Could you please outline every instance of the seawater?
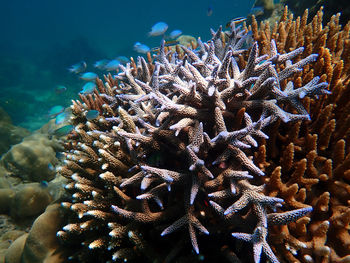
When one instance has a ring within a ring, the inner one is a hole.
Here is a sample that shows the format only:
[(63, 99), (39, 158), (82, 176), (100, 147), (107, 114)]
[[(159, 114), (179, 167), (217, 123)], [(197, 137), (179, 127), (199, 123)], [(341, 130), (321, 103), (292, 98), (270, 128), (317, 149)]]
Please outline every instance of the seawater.
[[(0, 45), (0, 106), (11, 116), (13, 123), (31, 130), (38, 129), (49, 120), (48, 112), (54, 105), (70, 106), (70, 99), (75, 99), (85, 82), (67, 70), (71, 65), (84, 60), (87, 64), (87, 71), (95, 71), (101, 78), (103, 73), (93, 68), (93, 63), (98, 60), (105, 59), (112, 59), (118, 56), (135, 57), (139, 55), (133, 49), (134, 43), (138, 41), (147, 45), (151, 48), (159, 46), (161, 37), (148, 37), (147, 34), (155, 23), (162, 21), (168, 24), (168, 33), (176, 29), (180, 29), (184, 35), (189, 35), (207, 40), (211, 37), (210, 28), (217, 29), (220, 25), (224, 26), (231, 18), (247, 15), (255, 1), (218, 0), (190, 1), (186, 0), (166, 1), (153, 0), (149, 1), (140, 0), (128, 1), (105, 0), (99, 1), (86, 0), (32, 1), (15, 0), (13, 1), (2, 1), (0, 11), (0, 27), (2, 34)], [(63, 92), (56, 92), (57, 85), (64, 85), (68, 89)]]

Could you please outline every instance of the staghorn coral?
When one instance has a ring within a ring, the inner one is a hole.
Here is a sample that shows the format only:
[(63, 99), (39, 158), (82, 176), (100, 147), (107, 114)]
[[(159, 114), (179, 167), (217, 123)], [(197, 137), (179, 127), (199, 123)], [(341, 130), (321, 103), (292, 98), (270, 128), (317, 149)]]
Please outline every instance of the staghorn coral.
[[(299, 100), (304, 97), (328, 94), (326, 82), (320, 82), (317, 76), (303, 86), (294, 89), (291, 83), (284, 92), (279, 85), (307, 65), (315, 61), (318, 55), (311, 54), (295, 63), (291, 62), (303, 52), (303, 47), (285, 54), (280, 54), (273, 39), (268, 54), (260, 55), (257, 42), (252, 45), (244, 68), (241, 61), (247, 51), (242, 48), (249, 35), (232, 23), (231, 32), (213, 31), (213, 37), (207, 44), (198, 40), (199, 50), (193, 50), (182, 46), (182, 53), (170, 51), (162, 45), (155, 62), (148, 56), (148, 63), (141, 57), (121, 68), (121, 72), (114, 79), (111, 75), (105, 76), (106, 84), (97, 79), (98, 89), (92, 94), (79, 96), (81, 100), (73, 101), (72, 107), (74, 131), (66, 145), (66, 164), (58, 169), (60, 174), (70, 179), (66, 188), (71, 197), (61, 204), (72, 211), (69, 222), (57, 235), (72, 247), (76, 246), (76, 252), (69, 259), (81, 262), (134, 261), (165, 262), (214, 261), (237, 262), (246, 261), (245, 253), (251, 253), (251, 248), (242, 247), (240, 240), (251, 242), (253, 246), (253, 257), (256, 263), (265, 257), (272, 262), (279, 262), (268, 241), (268, 230), (274, 226), (284, 225), (303, 219), (312, 209), (307, 205), (285, 208), (283, 198), (264, 194), (263, 178), (265, 174), (255, 163), (252, 158), (258, 144), (257, 139), (269, 140), (263, 129), (279, 120), (285, 122), (311, 119)], [(85, 116), (90, 109), (98, 110), (101, 114), (94, 120), (87, 120)], [(282, 108), (283, 103), (290, 105), (296, 112), (287, 111)]]
[(350, 8), (348, 2), (345, 0), (332, 1), (330, 0), (319, 1), (315, 0), (302, 1), (288, 0), (282, 0), (280, 5), (287, 5), (292, 12), (296, 15), (301, 16), (306, 8), (309, 8), (309, 13), (312, 17), (316, 15), (317, 12), (323, 5), (324, 9), (324, 14), (326, 21), (330, 20), (333, 14), (341, 12), (342, 15), (340, 19), (340, 24), (345, 25), (349, 21), (350, 17)]
[[(339, 23), (340, 14), (334, 15), (326, 25), (322, 24), (323, 11), (322, 7), (313, 18), (308, 19), (308, 10), (304, 11), (304, 16), (293, 19), (293, 15), (289, 15), (286, 7), (279, 24), (261, 23), (259, 28), (253, 18), (252, 29), (255, 40), (259, 43), (260, 53), (269, 50), (269, 39), (276, 39), (276, 46), (280, 53), (288, 53), (301, 47), (305, 47), (301, 57), (295, 61), (310, 54), (319, 54), (318, 60), (313, 67), (305, 66), (303, 71), (296, 74), (286, 80), (293, 82), (295, 88), (301, 87), (316, 76), (329, 83), (329, 89), (332, 93), (318, 100), (305, 98), (302, 103), (311, 116), (311, 121), (290, 123), (276, 122), (267, 134), (271, 135), (268, 141), (261, 142), (259, 149), (255, 154), (257, 166), (265, 172), (272, 175), (265, 180), (266, 186), (264, 194), (271, 196), (278, 196), (284, 199), (286, 206), (296, 208), (311, 205), (315, 208), (311, 214), (289, 225), (271, 229), (269, 233), (275, 248), (279, 250), (285, 261), (292, 262), (350, 262), (350, 237), (349, 233), (350, 211), (349, 203), (350, 195), (350, 146), (349, 142), (350, 130), (349, 112), (350, 72), (350, 21), (342, 29)], [(287, 90), (289, 84), (281, 82), (282, 89)], [(284, 68), (277, 66), (277, 72)]]

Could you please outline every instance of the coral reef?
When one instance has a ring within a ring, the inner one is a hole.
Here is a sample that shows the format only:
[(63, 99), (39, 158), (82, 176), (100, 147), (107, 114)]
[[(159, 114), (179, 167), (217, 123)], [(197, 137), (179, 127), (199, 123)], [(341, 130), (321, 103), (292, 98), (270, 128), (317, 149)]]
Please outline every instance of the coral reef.
[[(279, 262), (280, 254), (276, 257), (276, 230), (274, 239), (270, 240), (269, 230), (308, 221), (306, 215), (312, 211), (311, 206), (300, 202), (296, 204), (284, 199), (283, 193), (272, 193), (272, 179), (276, 177), (276, 171), (266, 173), (260, 158), (263, 154), (253, 157), (260, 148), (258, 143), (276, 142), (273, 133), (271, 141), (264, 130), (281, 122), (299, 123), (311, 118), (302, 102), (303, 98), (328, 94), (326, 79), (313, 76), (302, 80), (304, 85), (287, 81), (317, 60), (318, 54), (306, 54), (308, 46), (281, 53), (274, 40), (270, 39), (268, 49), (260, 53), (258, 44), (254, 43), (248, 52), (243, 48), (249, 34), (232, 24), (230, 32), (212, 31), (213, 38), (205, 44), (199, 38), (197, 51), (182, 46), (183, 53), (173, 52), (162, 45), (158, 55), (153, 62), (148, 55), (148, 63), (141, 57), (128, 63), (114, 79), (111, 75), (105, 77), (106, 84), (97, 79), (98, 90), (88, 95), (80, 94), (80, 100), (72, 101), (72, 123), (75, 127), (66, 145), (66, 163), (57, 171), (71, 181), (65, 187), (71, 196), (61, 205), (71, 211), (69, 221), (57, 235), (76, 252), (70, 256), (71, 261), (82, 262), (133, 261), (164, 262), (259, 262), (261, 257), (272, 262)], [(99, 110), (99, 117), (88, 121), (86, 115), (90, 110)], [(243, 246), (244, 242), (251, 242), (250, 246)]]
[(57, 164), (56, 152), (61, 150), (61, 144), (56, 140), (50, 139), (48, 134), (39, 131), (29, 136), (25, 137), (22, 142), (15, 145), (6, 153), (2, 157), (0, 161), (0, 166), (4, 168), (1, 172), (1, 176), (8, 176), (20, 178), (22, 181), (39, 182), (43, 180), (48, 181), (53, 180), (55, 173), (53, 166)]
[(284, 0), (280, 1), (280, 5), (287, 5), (293, 14), (297, 16), (302, 16), (304, 9), (308, 9), (311, 17), (315, 16), (318, 10), (323, 6), (324, 10), (325, 21), (329, 21), (333, 14), (342, 13), (341, 17), (339, 21), (343, 26), (350, 20), (350, 7), (348, 1), (344, 0), (338, 0), (336, 1), (328, 0), (321, 1), (315, 0), (299, 1), (293, 0)]
[(0, 243), (0, 263), (6, 262), (10, 263), (21, 262), (56, 262), (64, 262), (68, 257), (60, 257), (61, 253), (56, 251), (55, 244), (59, 247), (58, 239), (55, 234), (62, 227), (63, 211), (57, 203), (52, 210), (46, 207), (57, 202), (64, 193), (65, 178), (58, 176), (52, 179), (55, 175), (55, 169), (54, 165), (59, 161), (56, 157), (56, 151), (62, 151), (62, 146), (57, 136), (50, 135), (58, 128), (51, 122), (44, 126), (39, 130), (27, 137), (20, 143), (14, 146), (3, 156), (0, 166), (0, 234), (1, 238)]
[[(21, 236), (24, 234), (25, 234), (25, 232), (20, 230), (9, 230), (9, 229), (4, 233), (1, 231), (0, 245), (0, 261), (1, 263), (5, 262), (5, 255), (7, 252), (7, 251), (11, 244)], [(1, 230), (4, 228), (3, 223), (2, 221), (0, 224), (0, 226)]]
[(50, 262), (55, 263), (66, 262), (67, 257), (60, 248), (60, 245), (55, 233), (61, 228), (64, 221), (64, 213), (59, 205), (60, 204), (54, 204), (47, 207), (44, 213), (39, 216), (34, 222), (29, 232), (22, 235), (13, 242), (5, 254), (5, 263), (27, 263)]
[[(56, 185), (59, 183), (59, 189), (63, 189), (63, 183), (58, 181), (58, 177), (46, 186), (36, 183), (21, 183), (16, 186), (11, 186), (0, 189), (0, 210), (1, 216), (0, 231), (0, 263), (7, 262), (11, 263), (20, 262), (44, 262), (43, 258), (47, 257), (49, 258), (54, 256), (47, 255), (40, 260), (38, 260), (40, 253), (43, 253), (44, 248), (49, 245), (55, 240), (58, 248), (59, 244), (55, 233), (62, 227), (63, 217), (63, 212), (59, 205), (56, 204), (56, 212), (52, 215), (46, 211), (50, 209), (46, 207), (61, 196)], [(22, 248), (28, 246), (36, 247), (30, 249), (27, 253), (22, 255)], [(26, 238), (29, 232), (30, 239)], [(46, 218), (39, 221), (38, 218)], [(26, 261), (20, 261), (27, 257)], [(27, 243), (29, 239), (32, 243)], [(65, 261), (56, 261), (60, 263)]]
[[(9, 212), (11, 217), (18, 220), (18, 219), (23, 220), (29, 217), (35, 217), (41, 214), (52, 200), (51, 196), (45, 187), (41, 187), (39, 183), (29, 183), (25, 184), (21, 184), (16, 187), (14, 191), (15, 194), (11, 194), (12, 198), (10, 204), (10, 210)], [(8, 190), (6, 189), (0, 189), (3, 190)]]
[(10, 185), (9, 187), (0, 189), (0, 211), (1, 215), (0, 234), (0, 263), (6, 262), (10, 263), (21, 262), (33, 263), (42, 262), (66, 262), (67, 258), (64, 253), (60, 248), (59, 240), (56, 236), (56, 232), (64, 225), (64, 212), (58, 203), (63, 193), (63, 187), (66, 182), (64, 178), (57, 176), (54, 180), (50, 181), (47, 186), (37, 183), (22, 183), (15, 186)]
[(254, 5), (253, 3), (252, 11), (254, 11), (254, 9), (256, 9), (261, 12), (254, 12), (253, 13), (248, 15), (248, 20), (252, 14), (253, 15), (257, 17), (261, 20), (269, 19), (275, 12), (276, 14), (276, 9), (279, 10), (281, 5), (282, 4), (278, 3), (275, 4), (273, 0), (255, 0)]
[[(350, 21), (342, 28), (340, 24), (340, 14), (334, 15), (326, 25), (322, 25), (323, 12), (321, 8), (312, 19), (308, 19), (308, 9), (304, 12), (303, 16), (294, 19), (285, 8), (284, 14), (278, 24), (261, 23), (259, 28), (254, 18), (252, 25), (253, 36), (259, 43), (260, 52), (265, 52), (269, 50), (269, 43), (271, 39), (276, 39), (277, 49), (282, 53), (286, 53), (304, 46), (302, 57), (315, 53), (319, 55), (318, 61), (311, 67), (306, 65), (303, 71), (286, 80), (293, 81), (295, 89), (303, 86), (316, 76), (329, 83), (331, 94), (319, 100), (304, 98), (303, 105), (311, 115), (311, 121), (288, 123), (276, 122), (267, 133), (271, 135), (269, 140), (261, 143), (259, 150), (255, 154), (257, 166), (271, 176), (265, 180), (266, 185), (265, 195), (283, 197), (286, 206), (299, 207), (306, 205), (312, 205), (314, 209), (308, 216), (290, 225), (271, 229), (269, 233), (276, 249), (286, 262), (350, 262), (350, 237), (349, 233), (350, 211), (350, 146), (349, 142), (350, 130), (349, 104), (350, 80)], [(288, 87), (286, 81), (283, 86)]]
[(196, 47), (197, 43), (197, 39), (192, 36), (188, 35), (182, 35), (180, 36), (175, 40), (178, 41), (180, 45), (188, 47), (189, 46), (195, 45)]
[(11, 119), (7, 113), (0, 107), (0, 139), (1, 137), (0, 144), (0, 156), (9, 150), (11, 146), (12, 145), (16, 144), (21, 142), (21, 141), (24, 137), (29, 135), (29, 131), (23, 128), (14, 126), (12, 123)]
[(19, 263), (21, 262), (21, 258), (22, 252), (25, 244), (26, 238), (27, 240), (28, 233), (24, 233), (24, 234), (15, 239), (13, 243), (11, 245), (7, 250), (5, 254), (2, 262), (6, 263), (8, 262), (15, 263)]

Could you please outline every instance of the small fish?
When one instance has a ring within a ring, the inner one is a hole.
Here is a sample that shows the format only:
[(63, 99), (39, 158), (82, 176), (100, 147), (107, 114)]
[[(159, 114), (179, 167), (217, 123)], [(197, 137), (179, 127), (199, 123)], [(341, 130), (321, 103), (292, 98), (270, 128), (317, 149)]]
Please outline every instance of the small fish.
[(157, 36), (162, 35), (167, 31), (168, 27), (169, 26), (165, 23), (163, 22), (160, 22), (156, 23), (156, 24), (152, 26), (151, 31), (147, 34), (150, 36)]
[(53, 106), (52, 109), (51, 107), (48, 113), (48, 116), (51, 118), (56, 117), (56, 116), (64, 111), (64, 107), (60, 105), (55, 105), (57, 106)]
[(267, 61), (266, 59), (261, 61), (257, 64), (259, 65), (263, 65), (262, 64)]
[(96, 80), (97, 77), (98, 79), (98, 75), (96, 73), (92, 72), (85, 72), (87, 73), (83, 73), (80, 77), (82, 79), (86, 81), (92, 81)]
[(136, 52), (145, 54), (150, 51), (150, 49), (147, 45), (143, 44), (139, 43), (141, 42), (137, 42), (133, 45), (135, 46), (133, 47)]
[(236, 25), (241, 23), (247, 20), (247, 18), (245, 17), (238, 17), (233, 19), (232, 19), (228, 22), (227, 22), (226, 26), (227, 28), (231, 27), (232, 24)]
[(167, 40), (169, 41), (165, 41), (164, 45), (167, 46), (171, 46), (176, 45), (180, 43), (178, 40)]
[(44, 188), (48, 187), (48, 182), (44, 180), (40, 182), (40, 186)]
[(50, 171), (54, 171), (55, 169), (55, 167), (50, 163), (48, 164), (48, 168)]
[(67, 114), (64, 112), (61, 113), (57, 115), (55, 120), (55, 124), (58, 125), (62, 124), (67, 118)]
[(115, 59), (114, 59), (110, 61), (105, 65), (104, 69), (108, 71), (113, 71), (117, 70), (120, 65), (121, 64), (119, 60)]
[(125, 64), (131, 61), (125, 56), (119, 56), (115, 59), (121, 62), (119, 63)]
[(101, 69), (99, 70), (103, 70), (105, 66), (109, 61), (106, 59), (101, 59), (103, 60), (99, 60), (95, 62), (93, 66), (96, 68)]
[(55, 93), (57, 94), (61, 94), (65, 92), (66, 90), (67, 92), (67, 88), (65, 86), (61, 85), (57, 85), (55, 89)]
[(172, 39), (175, 39), (181, 35), (182, 33), (182, 31), (180, 30), (174, 30), (170, 33), (169, 37)]
[(59, 137), (68, 135), (74, 128), (74, 126), (72, 125), (66, 125), (64, 126), (59, 128), (54, 131), (53, 134), (54, 135)]
[(95, 91), (96, 85), (96, 84), (92, 82), (88, 82), (81, 88), (83, 89), (79, 92), (82, 94), (89, 94), (93, 93), (94, 89)]
[(55, 155), (57, 159), (61, 159), (65, 157), (64, 153), (62, 152), (56, 152), (56, 154)]
[(87, 65), (85, 61), (82, 61), (73, 65), (69, 68), (68, 69), (70, 72), (78, 74), (78, 73), (82, 72), (86, 69)]
[(89, 110), (86, 114), (85, 116), (87, 120), (90, 120), (88, 121), (95, 119), (99, 116), (99, 111), (95, 110)]
[(213, 10), (211, 5), (209, 5), (207, 11), (207, 16), (209, 17), (213, 14)]
[(252, 8), (251, 7), (250, 13), (251, 15), (260, 16), (264, 14), (264, 8), (260, 6), (256, 6)]
[[(179, 41), (175, 40), (168, 40), (170, 41), (165, 41), (164, 46), (167, 47), (171, 46), (175, 46), (180, 43)], [(153, 52), (157, 52), (161, 49), (159, 47), (155, 47), (150, 50)]]

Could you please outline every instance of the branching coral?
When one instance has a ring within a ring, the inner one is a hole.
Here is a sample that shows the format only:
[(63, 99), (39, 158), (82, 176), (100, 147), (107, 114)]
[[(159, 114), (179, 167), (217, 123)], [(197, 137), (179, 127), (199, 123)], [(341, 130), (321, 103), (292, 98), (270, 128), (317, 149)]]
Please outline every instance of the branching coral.
[(309, 8), (309, 13), (312, 17), (316, 15), (317, 12), (323, 5), (324, 9), (324, 16), (327, 22), (332, 16), (332, 15), (340, 12), (342, 14), (340, 20), (340, 24), (345, 25), (349, 21), (350, 17), (350, 8), (348, 4), (345, 0), (334, 1), (328, 0), (323, 1), (311, 0), (301, 2), (292, 0), (284, 0), (280, 2), (283, 5), (287, 5), (292, 12), (296, 15), (301, 16), (306, 8)]
[[(258, 43), (253, 43), (244, 67), (239, 67), (246, 51), (243, 47), (246, 43), (248, 35), (233, 23), (229, 32), (222, 32), (221, 27), (206, 44), (198, 40), (199, 49), (194, 50), (184, 47), (180, 53), (169, 50), (162, 45), (155, 62), (148, 57), (148, 63), (141, 57), (121, 68), (121, 72), (114, 78), (110, 75), (105, 77), (106, 84), (97, 79), (98, 89), (93, 94), (80, 95), (81, 101), (74, 101), (72, 106), (74, 130), (67, 145), (65, 165), (57, 170), (72, 181), (65, 187), (72, 197), (61, 205), (73, 211), (70, 222), (57, 234), (64, 240), (81, 248), (70, 258), (79, 262), (136, 261), (141, 259), (153, 262), (223, 261), (232, 262), (251, 260), (244, 257), (247, 249), (240, 246), (240, 240), (252, 242), (255, 263), (264, 255), (272, 262), (279, 262), (268, 241), (268, 231), (272, 226), (285, 225), (300, 220), (313, 209), (308, 205), (284, 207), (285, 200), (278, 195), (270, 196), (265, 194), (264, 172), (252, 158), (258, 146), (258, 140), (269, 140), (263, 129), (278, 121), (293, 122), (311, 119), (301, 101), (304, 97), (328, 94), (327, 83), (317, 77), (312, 77), (302, 86), (288, 84), (284, 91), (280, 85), (315, 61), (318, 55), (309, 54), (302, 59), (295, 60), (305, 49), (300, 48), (285, 54), (279, 54), (274, 40), (270, 40), (270, 48), (264, 55), (260, 55)], [(85, 115), (91, 109), (100, 111), (100, 116), (93, 120), (87, 120)], [(285, 110), (284, 104), (295, 110)]]
[[(288, 80), (293, 82), (296, 89), (304, 85), (317, 75), (323, 80), (328, 82), (331, 94), (319, 100), (305, 98), (302, 102), (304, 108), (310, 113), (311, 121), (284, 124), (276, 122), (267, 134), (271, 134), (269, 141), (263, 142), (256, 154), (257, 166), (271, 175), (266, 181), (266, 189), (265, 194), (282, 197), (288, 207), (303, 207), (307, 205), (313, 205), (314, 209), (309, 218), (303, 218), (292, 224), (270, 230), (271, 240), (287, 262), (350, 262), (350, 241), (349, 230), (350, 210), (349, 206), (350, 192), (349, 140), (350, 130), (349, 114), (350, 70), (350, 21), (341, 29), (339, 22), (339, 14), (332, 17), (326, 26), (322, 25), (322, 8), (308, 24), (308, 12), (294, 20), (286, 9), (280, 22), (272, 27), (267, 23), (261, 23), (259, 30), (257, 24), (254, 20), (252, 26), (254, 38), (258, 41), (261, 52), (269, 50), (269, 39), (277, 39), (276, 45), (279, 51), (286, 54), (303, 46), (305, 48), (300, 58), (315, 53), (320, 55), (313, 67), (305, 66), (303, 72), (298, 73)], [(285, 93), (289, 86), (285, 83), (281, 83)], [(284, 71), (283, 66), (276, 71)]]

